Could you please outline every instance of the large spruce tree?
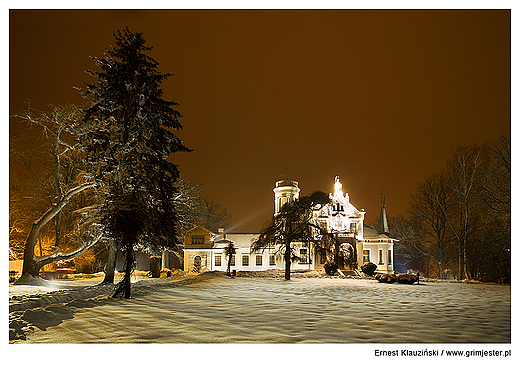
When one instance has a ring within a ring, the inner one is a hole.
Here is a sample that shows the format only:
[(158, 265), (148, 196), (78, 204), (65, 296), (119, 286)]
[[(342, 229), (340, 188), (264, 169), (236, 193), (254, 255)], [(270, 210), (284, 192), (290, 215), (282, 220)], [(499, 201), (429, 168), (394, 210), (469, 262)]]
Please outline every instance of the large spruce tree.
[(92, 100), (92, 105), (86, 110), (84, 120), (90, 131), (80, 138), (86, 152), (86, 160), (91, 176), (102, 185), (107, 200), (103, 208), (104, 220), (108, 231), (118, 247), (125, 252), (125, 275), (113, 296), (123, 293), (126, 298), (130, 298), (130, 276), (134, 262), (133, 254), (136, 247), (143, 247), (156, 255), (160, 249), (171, 248), (177, 241), (176, 225), (177, 219), (173, 201), (176, 192), (175, 183), (179, 177), (177, 166), (167, 161), (169, 154), (181, 151), (189, 151), (172, 131), (182, 129), (179, 119), (182, 115), (174, 108), (179, 104), (162, 99), (161, 83), (172, 75), (158, 72), (158, 63), (145, 53), (153, 48), (146, 46), (142, 33), (135, 33), (126, 28), (114, 34), (116, 44), (106, 51), (104, 58), (91, 57), (102, 71), (86, 71), (98, 80), (95, 84), (86, 83), (86, 89), (81, 91), (84, 97)]

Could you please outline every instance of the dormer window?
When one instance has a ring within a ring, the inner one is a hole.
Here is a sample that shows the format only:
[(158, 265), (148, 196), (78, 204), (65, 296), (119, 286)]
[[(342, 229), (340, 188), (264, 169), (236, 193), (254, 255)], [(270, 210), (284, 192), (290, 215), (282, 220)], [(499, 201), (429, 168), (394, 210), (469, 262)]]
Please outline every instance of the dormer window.
[(338, 203), (336, 203), (333, 208), (334, 211), (339, 212), (344, 212), (344, 206), (342, 204)]

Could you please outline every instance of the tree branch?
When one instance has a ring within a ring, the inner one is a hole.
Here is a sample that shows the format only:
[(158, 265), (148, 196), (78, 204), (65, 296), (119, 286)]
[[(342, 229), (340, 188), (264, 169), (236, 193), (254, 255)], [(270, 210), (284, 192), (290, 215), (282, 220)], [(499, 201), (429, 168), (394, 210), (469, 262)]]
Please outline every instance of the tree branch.
[(71, 259), (79, 255), (80, 255), (93, 246), (100, 240), (103, 234), (101, 231), (92, 241), (84, 245), (78, 249), (72, 252), (65, 253), (61, 251), (58, 251), (50, 255), (42, 256), (35, 256), (34, 259), (38, 267), (39, 265), (43, 266), (49, 263), (62, 260), (66, 260)]

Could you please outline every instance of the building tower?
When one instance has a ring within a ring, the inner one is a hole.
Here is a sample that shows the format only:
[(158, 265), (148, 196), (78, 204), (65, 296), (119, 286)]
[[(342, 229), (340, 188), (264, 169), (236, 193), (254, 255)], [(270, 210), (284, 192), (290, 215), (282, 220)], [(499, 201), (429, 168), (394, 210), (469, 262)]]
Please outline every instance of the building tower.
[(276, 182), (273, 190), (275, 195), (275, 215), (279, 213), (283, 205), (288, 202), (295, 200), (299, 198), (300, 189), (297, 181), (290, 180), (281, 180)]

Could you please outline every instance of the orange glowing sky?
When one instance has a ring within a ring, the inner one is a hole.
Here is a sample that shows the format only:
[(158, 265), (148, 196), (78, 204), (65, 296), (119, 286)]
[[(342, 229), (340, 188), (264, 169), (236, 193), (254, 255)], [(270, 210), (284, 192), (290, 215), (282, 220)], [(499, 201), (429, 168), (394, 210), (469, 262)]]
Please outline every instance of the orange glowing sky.
[(127, 26), (133, 31), (142, 32), (161, 71), (175, 74), (163, 86), (164, 98), (178, 102), (184, 128), (177, 134), (193, 152), (172, 155), (171, 159), (189, 179), (204, 184), (204, 197), (219, 203), (231, 214), (237, 231), (257, 232), (273, 213), (273, 184), (286, 175), (298, 181), (303, 195), (319, 190), (333, 192), (334, 177), (338, 174), (355, 207), (366, 209), (366, 224), (378, 218), (381, 191), (385, 194), (388, 216), (405, 213), (410, 195), (424, 177), (443, 168), (453, 148), (460, 144), (474, 144), (496, 139), (500, 134), (509, 134), (511, 126), (511, 14), (508, 10), (140, 10), (10, 10), (9, 15), (9, 96), (11, 113), (21, 111), (29, 99), (33, 108), (46, 109), (46, 104), (85, 103), (73, 86), (82, 86), (89, 78), (83, 71), (96, 68), (89, 55), (100, 56), (113, 41), (112, 33)]

